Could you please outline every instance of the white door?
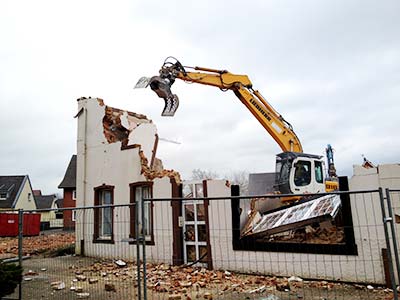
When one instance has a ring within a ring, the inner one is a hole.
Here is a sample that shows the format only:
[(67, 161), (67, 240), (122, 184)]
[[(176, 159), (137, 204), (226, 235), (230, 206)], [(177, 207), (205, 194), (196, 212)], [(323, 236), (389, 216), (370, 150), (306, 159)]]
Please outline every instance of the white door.
[(183, 183), (183, 196), (188, 199), (183, 201), (182, 205), (183, 227), (184, 264), (188, 264), (196, 262), (196, 265), (206, 266), (207, 260), (207, 234), (205, 218), (205, 209), (203, 200), (190, 200), (190, 198), (198, 198), (204, 196), (202, 183)]

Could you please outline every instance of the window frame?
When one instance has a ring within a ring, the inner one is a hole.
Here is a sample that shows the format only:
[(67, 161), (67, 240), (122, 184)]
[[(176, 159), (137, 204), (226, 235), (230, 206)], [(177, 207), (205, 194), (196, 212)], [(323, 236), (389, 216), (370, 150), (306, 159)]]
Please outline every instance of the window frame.
[[(150, 197), (153, 198), (153, 182), (144, 181), (146, 182), (137, 182), (129, 184), (130, 192), (130, 204), (136, 203), (136, 188), (148, 187), (150, 190)], [(135, 218), (136, 214), (136, 205), (130, 205), (130, 231), (129, 236), (130, 240), (129, 244), (136, 244)], [(155, 245), (154, 238), (154, 204), (152, 200), (150, 203), (150, 220), (151, 228), (149, 236), (150, 238), (145, 240), (145, 245)]]
[(72, 197), (71, 195), (72, 200), (76, 200), (76, 189), (73, 189), (72, 192)]
[[(315, 177), (315, 181), (318, 183), (324, 183), (324, 176), (323, 165), (322, 161), (318, 161), (316, 160), (314, 161)], [(319, 172), (321, 173), (318, 173)]]
[(312, 162), (308, 160), (299, 160), (295, 162), (294, 179), (293, 181), (296, 187), (302, 187), (310, 185), (312, 182)]
[[(109, 243), (114, 244), (114, 207), (111, 207), (111, 233), (110, 238), (103, 236), (101, 236), (99, 231), (100, 229), (99, 223), (100, 219), (100, 210), (105, 208), (94, 208), (94, 226), (93, 243)], [(114, 186), (104, 184), (102, 185), (94, 188), (94, 205), (97, 206), (101, 205), (100, 202), (100, 193), (104, 191), (109, 191), (111, 194), (111, 205), (114, 205)]]

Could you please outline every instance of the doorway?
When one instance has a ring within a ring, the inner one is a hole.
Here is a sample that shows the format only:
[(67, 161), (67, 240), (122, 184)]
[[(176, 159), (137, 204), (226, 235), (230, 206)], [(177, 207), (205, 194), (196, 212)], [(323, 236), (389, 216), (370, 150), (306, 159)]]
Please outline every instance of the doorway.
[(182, 193), (184, 198), (186, 198), (182, 203), (183, 234), (183, 245), (184, 263), (199, 266), (207, 267), (208, 257), (208, 247), (207, 240), (208, 242), (206, 216), (206, 207), (203, 200), (193, 200), (190, 198), (199, 198), (204, 197), (203, 183), (199, 182), (184, 182), (182, 188)]

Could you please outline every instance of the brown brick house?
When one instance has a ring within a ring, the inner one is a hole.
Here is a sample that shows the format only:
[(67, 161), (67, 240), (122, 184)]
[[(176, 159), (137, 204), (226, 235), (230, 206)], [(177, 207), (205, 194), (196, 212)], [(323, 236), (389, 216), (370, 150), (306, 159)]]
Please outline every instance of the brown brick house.
[[(73, 155), (70, 161), (62, 181), (57, 188), (63, 189), (63, 207), (66, 208), (72, 207), (76, 207), (76, 164), (77, 156)], [(63, 216), (63, 226), (64, 230), (71, 230), (75, 228), (75, 211), (69, 210), (65, 210)]]

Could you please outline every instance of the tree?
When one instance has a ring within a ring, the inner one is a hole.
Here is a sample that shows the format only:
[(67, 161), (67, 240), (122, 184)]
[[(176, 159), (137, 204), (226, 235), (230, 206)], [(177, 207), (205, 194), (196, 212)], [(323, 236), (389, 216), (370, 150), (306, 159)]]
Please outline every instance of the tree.
[(214, 179), (218, 179), (219, 177), (219, 176), (216, 172), (208, 170), (194, 169), (192, 171), (192, 175), (191, 179), (194, 180)]
[(241, 195), (248, 195), (249, 174), (247, 171), (233, 171), (228, 175), (226, 177), (231, 183), (232, 184), (239, 185)]
[(192, 171), (192, 175), (191, 179), (193, 180), (216, 179), (225, 179), (229, 180), (231, 184), (239, 185), (241, 195), (247, 195), (248, 193), (248, 183), (249, 173), (246, 171), (231, 171), (230, 173), (226, 174), (223, 176), (221, 176), (216, 172), (208, 170), (195, 169), (193, 170)]

